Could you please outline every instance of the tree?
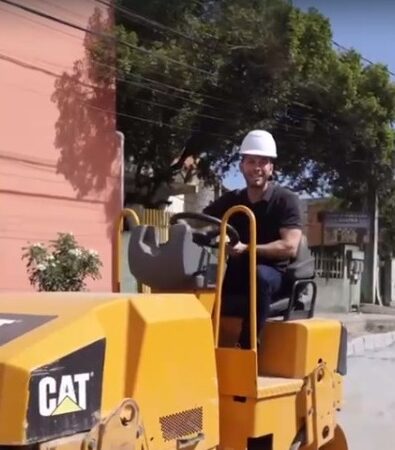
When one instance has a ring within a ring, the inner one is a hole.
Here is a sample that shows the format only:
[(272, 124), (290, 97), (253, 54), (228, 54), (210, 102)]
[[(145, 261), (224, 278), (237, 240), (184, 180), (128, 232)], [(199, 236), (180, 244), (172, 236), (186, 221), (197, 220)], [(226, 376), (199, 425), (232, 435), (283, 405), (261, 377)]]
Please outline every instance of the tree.
[[(322, 72), (323, 80), (317, 78), (314, 90), (305, 89), (304, 102), (310, 111), (309, 132), (302, 133), (287, 142), (288, 147), (294, 149), (292, 156), (283, 166), (284, 171), (294, 180), (295, 186), (311, 191), (321, 188), (330, 188), (334, 194), (355, 204), (359, 201), (372, 189), (384, 194), (392, 185), (392, 157), (394, 137), (391, 125), (395, 117), (395, 89), (390, 80), (388, 72), (385, 67), (378, 65), (364, 67), (358, 54), (352, 51), (335, 56), (327, 71)], [(305, 178), (300, 165), (305, 165), (311, 176), (310, 180)], [(284, 134), (282, 139), (288, 139), (288, 135)]]
[[(315, 11), (307, 14), (297, 11), (286, 2), (279, 0), (246, 1), (240, 0), (220, 1), (184, 2), (175, 0), (168, 3), (149, 1), (133, 4), (134, 14), (130, 15), (131, 2), (123, 0), (119, 15), (119, 38), (122, 43), (118, 47), (118, 96), (119, 126), (126, 135), (126, 153), (131, 159), (135, 183), (134, 200), (149, 205), (158, 187), (173, 180), (180, 170), (186, 157), (193, 156), (196, 163), (193, 170), (208, 183), (223, 175), (235, 160), (234, 146), (239, 143), (246, 131), (255, 127), (278, 128), (280, 138), (287, 130), (289, 123), (283, 123), (290, 114), (290, 107), (295, 105), (294, 91), (306, 77), (313, 79), (323, 67), (324, 53), (332, 54), (329, 23)], [(160, 19), (161, 25), (145, 21), (148, 13), (152, 19)], [(311, 41), (317, 42), (316, 48), (311, 50)], [(304, 58), (309, 52), (316, 56)]]
[(391, 126), (395, 111), (395, 93), (386, 68), (381, 65), (365, 65), (356, 51), (337, 52), (333, 49), (330, 22), (314, 9), (304, 13), (283, 0), (173, 0), (166, 2), (155, 0), (124, 0), (117, 3), (117, 52), (113, 65), (117, 64), (118, 126), (125, 133), (126, 153), (135, 184), (132, 200), (151, 207), (159, 187), (170, 183), (181, 170), (188, 155), (194, 158), (193, 171), (209, 183), (224, 174), (236, 158), (235, 146), (249, 129), (263, 127), (273, 131), (279, 146), (278, 173), (297, 189), (309, 192), (329, 191), (355, 206), (364, 198), (369, 190), (377, 189), (381, 195), (392, 190), (392, 160), (393, 134)]

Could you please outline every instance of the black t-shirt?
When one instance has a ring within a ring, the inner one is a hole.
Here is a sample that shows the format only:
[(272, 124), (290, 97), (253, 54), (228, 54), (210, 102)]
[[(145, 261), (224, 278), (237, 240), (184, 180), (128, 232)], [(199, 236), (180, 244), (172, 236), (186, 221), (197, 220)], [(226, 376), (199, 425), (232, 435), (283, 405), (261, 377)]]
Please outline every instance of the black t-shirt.
[[(246, 189), (230, 191), (212, 203), (203, 210), (204, 213), (215, 217), (222, 218), (226, 211), (233, 206), (240, 205), (247, 206), (254, 214), (256, 219), (257, 233), (257, 244), (264, 244), (281, 239), (280, 232), (280, 228), (293, 228), (302, 229), (302, 223), (301, 212), (298, 196), (290, 190), (279, 185), (271, 182), (260, 201), (253, 203), (249, 201)], [(249, 221), (247, 216), (243, 213), (236, 213), (229, 220), (229, 224), (233, 226), (239, 233), (241, 242), (245, 243), (249, 243)], [(287, 265), (289, 261), (269, 260), (266, 258), (258, 257), (259, 264), (268, 264), (282, 269)]]

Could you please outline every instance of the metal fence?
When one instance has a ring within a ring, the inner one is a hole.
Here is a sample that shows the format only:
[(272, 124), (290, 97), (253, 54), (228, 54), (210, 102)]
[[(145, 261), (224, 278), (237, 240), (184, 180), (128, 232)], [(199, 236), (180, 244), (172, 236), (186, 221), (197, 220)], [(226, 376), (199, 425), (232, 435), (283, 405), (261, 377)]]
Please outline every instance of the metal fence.
[(162, 243), (168, 241), (169, 229), (169, 225), (170, 219), (173, 213), (166, 211), (162, 210), (148, 209), (142, 209), (140, 214), (140, 218), (141, 224), (146, 225), (151, 225), (157, 227), (159, 234), (159, 241)]
[(312, 251), (313, 255), (315, 259), (315, 270), (317, 278), (325, 278), (340, 279), (344, 277), (345, 262), (345, 258), (343, 255), (337, 256), (331, 255), (320, 250)]
[[(166, 242), (168, 240), (169, 232), (169, 224), (172, 213), (163, 210), (149, 209), (143, 208), (139, 213), (141, 225), (149, 225), (154, 226), (157, 228), (159, 236), (159, 242), (162, 243)], [(144, 293), (150, 293), (151, 291), (150, 287), (145, 285), (140, 285), (140, 290)]]

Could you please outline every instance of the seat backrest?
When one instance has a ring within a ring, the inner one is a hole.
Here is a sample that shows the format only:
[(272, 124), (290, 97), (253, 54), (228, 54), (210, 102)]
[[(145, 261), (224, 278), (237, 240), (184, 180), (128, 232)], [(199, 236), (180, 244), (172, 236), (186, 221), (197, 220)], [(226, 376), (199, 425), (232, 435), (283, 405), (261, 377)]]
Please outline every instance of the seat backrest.
[(302, 235), (298, 248), (296, 256), (290, 263), (287, 267), (286, 271), (286, 275), (288, 279), (294, 281), (302, 279), (307, 279), (314, 278), (315, 270), (315, 260), (308, 246), (307, 237), (304, 235)]
[(204, 282), (201, 275), (207, 266), (209, 256), (207, 250), (194, 243), (191, 227), (183, 222), (170, 226), (169, 231), (169, 240), (161, 245), (158, 238), (158, 231), (155, 227), (144, 225), (132, 227), (129, 244), (128, 259), (130, 272), (135, 276), (138, 281), (156, 290), (163, 291), (188, 290), (200, 287)]

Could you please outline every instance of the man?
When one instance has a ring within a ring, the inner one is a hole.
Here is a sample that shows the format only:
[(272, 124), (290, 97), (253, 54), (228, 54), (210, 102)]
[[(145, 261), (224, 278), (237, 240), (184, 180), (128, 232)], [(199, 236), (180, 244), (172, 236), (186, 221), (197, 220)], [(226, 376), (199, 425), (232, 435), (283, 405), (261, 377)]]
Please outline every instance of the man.
[[(302, 233), (302, 222), (298, 197), (289, 190), (271, 181), (273, 170), (273, 160), (278, 156), (275, 140), (269, 132), (262, 130), (253, 130), (247, 134), (241, 145), (240, 152), (241, 157), (240, 170), (246, 182), (246, 189), (228, 192), (204, 209), (204, 213), (221, 218), (228, 209), (236, 205), (244, 205), (251, 209), (255, 216), (257, 228), (257, 324), (260, 331), (267, 316), (270, 303), (279, 295), (284, 283), (284, 270), (291, 259), (295, 258)], [(249, 283), (249, 223), (246, 215), (240, 213), (232, 216), (229, 222), (238, 231), (241, 241), (229, 249), (229, 258), (223, 286), (223, 312), (244, 317), (239, 343), (242, 348), (249, 348), (249, 318), (248, 305)], [(243, 302), (239, 302), (242, 296)]]

